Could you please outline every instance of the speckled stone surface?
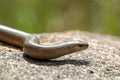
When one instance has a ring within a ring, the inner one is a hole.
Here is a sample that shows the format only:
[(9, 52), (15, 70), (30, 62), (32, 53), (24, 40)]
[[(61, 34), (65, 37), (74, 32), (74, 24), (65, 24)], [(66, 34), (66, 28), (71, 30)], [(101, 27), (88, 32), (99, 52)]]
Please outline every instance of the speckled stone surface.
[(0, 80), (120, 80), (120, 37), (116, 37), (107, 35), (104, 35), (86, 32), (76, 31), (67, 31), (69, 32), (53, 33), (46, 33), (38, 35), (38, 36), (40, 39), (41, 44), (46, 45), (51, 45), (58, 44), (62, 42), (73, 40), (81, 40), (89, 43), (89, 48), (86, 50), (70, 54), (53, 60), (46, 61), (36, 60), (24, 55), (21, 48), (16, 47), (2, 42), (0, 42)]

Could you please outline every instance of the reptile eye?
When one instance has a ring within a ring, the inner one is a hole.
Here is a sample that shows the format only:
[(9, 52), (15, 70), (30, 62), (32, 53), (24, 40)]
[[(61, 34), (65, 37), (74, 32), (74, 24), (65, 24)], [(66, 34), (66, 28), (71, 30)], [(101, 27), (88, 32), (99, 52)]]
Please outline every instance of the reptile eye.
[(88, 48), (88, 44), (80, 44), (79, 47), (84, 48)]
[(79, 47), (83, 47), (83, 45), (79, 45)]

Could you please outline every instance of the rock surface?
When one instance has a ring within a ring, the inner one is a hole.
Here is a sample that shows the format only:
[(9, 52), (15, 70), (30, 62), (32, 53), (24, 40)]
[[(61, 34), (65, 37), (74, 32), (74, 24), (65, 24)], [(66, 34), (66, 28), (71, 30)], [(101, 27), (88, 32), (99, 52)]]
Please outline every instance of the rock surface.
[(38, 35), (38, 36), (40, 39), (41, 44), (46, 45), (51, 45), (58, 44), (65, 41), (76, 40), (81, 40), (89, 43), (89, 48), (86, 50), (70, 54), (53, 60), (47, 61), (36, 60), (26, 56), (23, 54), (22, 49), (2, 42), (0, 42), (0, 80), (120, 80), (120, 37), (116, 37), (107, 35), (95, 34), (87, 32), (75, 31), (67, 31), (69, 32), (53, 33), (46, 33)]

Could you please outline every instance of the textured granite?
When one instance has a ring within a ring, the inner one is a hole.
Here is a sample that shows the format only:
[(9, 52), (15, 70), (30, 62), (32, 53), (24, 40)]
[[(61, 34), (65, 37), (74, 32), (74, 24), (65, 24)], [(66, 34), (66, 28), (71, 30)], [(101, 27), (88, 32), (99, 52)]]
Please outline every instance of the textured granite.
[(89, 43), (89, 48), (86, 50), (70, 54), (53, 60), (46, 61), (36, 60), (24, 55), (21, 48), (16, 47), (12, 45), (7, 44), (2, 42), (0, 42), (0, 80), (120, 80), (120, 37), (111, 36), (107, 35), (93, 33), (77, 31), (69, 31), (67, 32), (63, 32), (57, 33), (59, 32), (53, 33), (46, 33), (38, 35), (38, 36), (40, 39), (41, 44), (46, 45), (51, 45), (58, 44), (62, 42), (73, 40), (81, 40)]

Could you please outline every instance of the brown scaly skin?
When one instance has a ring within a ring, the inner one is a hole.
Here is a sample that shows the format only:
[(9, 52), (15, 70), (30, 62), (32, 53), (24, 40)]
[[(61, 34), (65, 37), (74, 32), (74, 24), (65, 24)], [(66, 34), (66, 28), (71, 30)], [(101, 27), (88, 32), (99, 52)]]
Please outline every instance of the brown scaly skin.
[(61, 56), (72, 53), (78, 51), (84, 50), (88, 48), (88, 44), (83, 42), (77, 41), (72, 41), (64, 43), (58, 44), (59, 45), (48, 46), (40, 45), (39, 43), (39, 39), (34, 35), (30, 35), (32, 34), (27, 33), (11, 28), (5, 27), (7, 26), (0, 25), (0, 40), (8, 43), (11, 44), (21, 47), (22, 47), (25, 54), (33, 58), (40, 59), (44, 59), (46, 60), (60, 57)]

